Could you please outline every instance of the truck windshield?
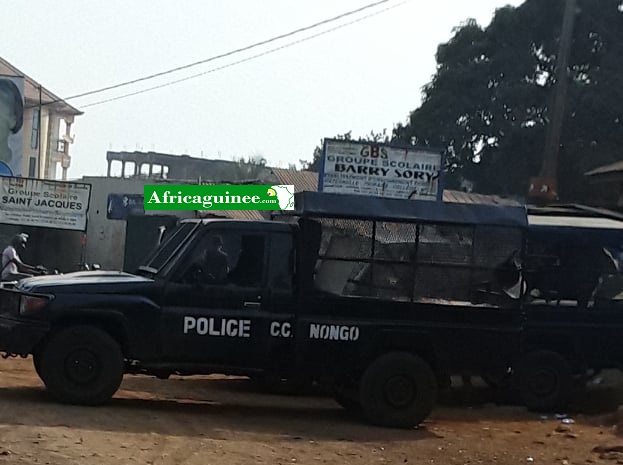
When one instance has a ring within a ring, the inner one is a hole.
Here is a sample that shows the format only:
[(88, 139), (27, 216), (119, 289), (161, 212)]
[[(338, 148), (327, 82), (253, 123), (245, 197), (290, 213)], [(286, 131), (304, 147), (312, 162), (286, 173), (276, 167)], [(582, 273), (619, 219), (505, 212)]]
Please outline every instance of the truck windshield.
[(173, 232), (148, 258), (143, 266), (140, 266), (138, 270), (141, 273), (156, 274), (162, 266), (164, 266), (191, 234), (198, 225), (199, 223), (188, 222), (190, 223), (183, 223), (177, 228)]

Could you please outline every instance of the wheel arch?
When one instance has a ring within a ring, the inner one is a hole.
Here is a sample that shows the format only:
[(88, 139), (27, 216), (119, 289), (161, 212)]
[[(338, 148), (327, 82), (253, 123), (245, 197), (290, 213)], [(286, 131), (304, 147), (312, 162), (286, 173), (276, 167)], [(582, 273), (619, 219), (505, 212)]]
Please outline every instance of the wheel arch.
[(120, 346), (123, 354), (127, 357), (132, 354), (132, 349), (128, 330), (120, 313), (107, 311), (95, 311), (91, 312), (67, 313), (56, 318), (51, 321), (51, 329), (47, 336), (36, 345), (33, 352), (42, 350), (48, 339), (58, 332), (66, 328), (73, 326), (90, 326), (95, 327), (109, 334)]

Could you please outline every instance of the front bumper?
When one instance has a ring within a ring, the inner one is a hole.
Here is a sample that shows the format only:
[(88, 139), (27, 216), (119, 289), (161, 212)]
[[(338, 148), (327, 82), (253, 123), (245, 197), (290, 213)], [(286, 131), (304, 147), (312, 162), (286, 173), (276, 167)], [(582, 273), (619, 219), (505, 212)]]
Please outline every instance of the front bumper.
[(49, 325), (44, 322), (36, 322), (28, 320), (20, 320), (0, 315), (0, 352), (6, 352), (11, 354), (24, 355), (30, 354), (34, 348), (45, 336), (49, 330)]
[(0, 352), (6, 352), (11, 354), (26, 355), (30, 354), (35, 346), (42, 340), (49, 330), (49, 322), (44, 320), (37, 320), (25, 317), (19, 314), (20, 299), (21, 294), (19, 291), (8, 289), (0, 289)]

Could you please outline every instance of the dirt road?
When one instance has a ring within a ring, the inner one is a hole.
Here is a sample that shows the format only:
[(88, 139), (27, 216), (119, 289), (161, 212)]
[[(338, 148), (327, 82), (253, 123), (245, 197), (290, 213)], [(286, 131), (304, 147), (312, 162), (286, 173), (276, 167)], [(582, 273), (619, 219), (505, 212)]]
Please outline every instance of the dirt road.
[(526, 464), (560, 464), (623, 463), (623, 437), (618, 436), (617, 415), (611, 413), (623, 399), (623, 388), (602, 386), (591, 391), (579, 407), (581, 412), (569, 413), (574, 422), (567, 425), (552, 415), (546, 418), (519, 407), (492, 405), (490, 392), (483, 388), (468, 390), (456, 389), (445, 396), (431, 418), (420, 429), (409, 431), (383, 429), (367, 425), (351, 417), (327, 397), (280, 396), (258, 393), (247, 380), (218, 377), (175, 378), (167, 381), (144, 377), (126, 377), (121, 390), (109, 405), (93, 408), (59, 405), (48, 400), (29, 360), (0, 360), (0, 464), (106, 465), (111, 464), (284, 464)]

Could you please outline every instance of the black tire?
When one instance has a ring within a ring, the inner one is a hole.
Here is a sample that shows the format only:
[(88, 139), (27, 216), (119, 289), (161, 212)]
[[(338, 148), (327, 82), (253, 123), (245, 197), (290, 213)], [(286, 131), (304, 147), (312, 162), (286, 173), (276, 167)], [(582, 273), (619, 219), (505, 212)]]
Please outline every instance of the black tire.
[(360, 398), (364, 414), (370, 422), (382, 426), (405, 428), (411, 428), (417, 426), (429, 415), (433, 408), (437, 397), (437, 386), (435, 374), (427, 363), (419, 357), (405, 352), (395, 352), (383, 355), (370, 364), (363, 374), (360, 384)]
[(122, 380), (124, 369), (123, 355), (119, 344), (107, 333), (97, 328), (90, 326), (73, 326), (60, 330), (51, 336), (41, 354), (41, 361), (40, 365), (41, 377), (53, 399), (61, 402), (82, 405), (99, 405), (109, 400), (119, 388)]
[(530, 352), (522, 358), (517, 371), (517, 385), (522, 403), (530, 410), (546, 412), (557, 411), (566, 407), (571, 398), (574, 384), (571, 367), (565, 358), (556, 352), (545, 350)]

